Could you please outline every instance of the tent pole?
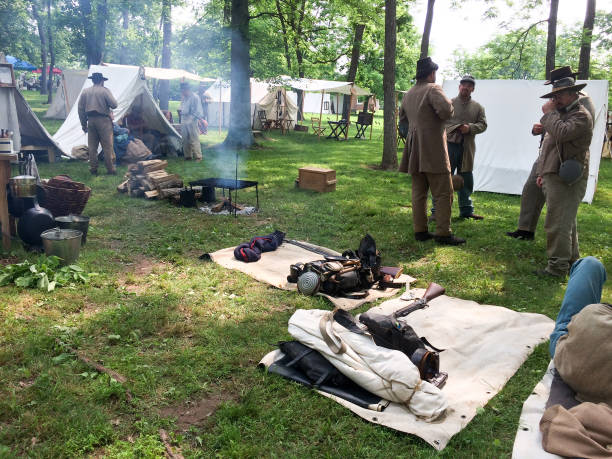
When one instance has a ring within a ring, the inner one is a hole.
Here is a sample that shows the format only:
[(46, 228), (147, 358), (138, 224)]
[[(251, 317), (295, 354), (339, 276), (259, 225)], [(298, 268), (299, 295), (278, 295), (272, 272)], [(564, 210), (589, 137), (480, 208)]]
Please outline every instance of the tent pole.
[(349, 98), (349, 106), (347, 122), (347, 126), (345, 134), (345, 140), (347, 140), (348, 136), (348, 128), (350, 125), (351, 111), (353, 103), (353, 99), (354, 83), (351, 83), (350, 93)]
[(338, 110), (339, 98), (339, 93), (336, 93), (336, 104), (335, 108), (336, 114), (336, 121), (338, 121), (339, 114)]
[(62, 72), (62, 76), (61, 79), (63, 89), (65, 106), (66, 110), (66, 117), (67, 117), (70, 110), (69, 109), (69, 105), (67, 88), (64, 75)]
[(319, 124), (318, 136), (320, 140), (321, 131), (320, 128), (321, 128), (322, 118), (323, 101), (325, 92), (325, 90), (322, 90), (321, 95), (320, 111)]

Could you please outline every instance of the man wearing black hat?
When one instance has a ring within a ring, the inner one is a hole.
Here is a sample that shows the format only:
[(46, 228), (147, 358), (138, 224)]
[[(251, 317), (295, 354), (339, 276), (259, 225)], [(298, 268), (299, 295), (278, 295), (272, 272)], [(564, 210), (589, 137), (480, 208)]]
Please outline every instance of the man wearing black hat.
[(78, 108), (78, 112), (83, 131), (88, 134), (89, 165), (91, 174), (97, 175), (98, 165), (98, 145), (101, 144), (104, 154), (104, 161), (108, 174), (116, 174), (115, 157), (113, 146), (113, 130), (112, 121), (110, 117), (111, 110), (116, 108), (118, 104), (109, 89), (104, 87), (104, 81), (108, 80), (100, 72), (96, 72), (87, 78), (92, 79), (93, 86), (84, 90), (79, 99)]
[(547, 236), (547, 249), (548, 263), (545, 269), (535, 272), (539, 275), (562, 277), (567, 274), (572, 263), (580, 258), (579, 254), (576, 223), (576, 217), (579, 204), (585, 193), (588, 179), (589, 149), (593, 131), (593, 120), (588, 110), (579, 103), (578, 93), (586, 84), (576, 84), (573, 77), (564, 77), (553, 82), (553, 90), (541, 97), (550, 100), (541, 108), (544, 114), (540, 121), (546, 134), (541, 149), (541, 155), (538, 161), (536, 184), (542, 188), (546, 201), (547, 209), (545, 228)]
[(199, 139), (198, 119), (203, 116), (201, 103), (199, 97), (191, 91), (189, 83), (183, 81), (180, 85), (182, 99), (180, 108), (181, 116), (181, 133), (183, 141), (183, 150), (185, 160), (189, 160), (202, 161), (201, 145)]
[[(412, 203), (415, 238), (418, 242), (434, 238), (439, 244), (454, 245), (465, 243), (464, 239), (454, 236), (451, 232), (450, 221), (453, 192), (446, 140), (445, 121), (453, 116), (453, 105), (443, 92), (442, 88), (435, 83), (438, 66), (428, 57), (417, 61), (416, 84), (404, 95), (401, 110), (407, 115), (409, 127), (400, 168), (400, 172), (409, 172), (412, 176)], [(436, 231), (434, 235), (428, 231), (427, 210), (427, 195), (430, 188), (436, 207)]]
[[(541, 188), (536, 185), (538, 160), (536, 159), (532, 167), (530, 174), (525, 183), (522, 191), (519, 217), (517, 230), (505, 233), (509, 236), (521, 240), (534, 240), (536, 228), (543, 207), (545, 203), (545, 198)], [(578, 74), (572, 71), (571, 66), (564, 66), (551, 71), (548, 79), (544, 84), (549, 85), (562, 78), (569, 77), (575, 78)], [(595, 108), (592, 100), (587, 94), (579, 95), (579, 102), (589, 111), (594, 121), (595, 117)], [(541, 146), (546, 134), (543, 130), (541, 123), (534, 123), (532, 130), (532, 135), (542, 135)]]
[(475, 88), (475, 78), (470, 75), (466, 75), (460, 80), (458, 96), (452, 99), (454, 114), (446, 123), (447, 143), (452, 175), (456, 173), (463, 178), (464, 186), (458, 191), (460, 218), (465, 218), (477, 220), (483, 220), (482, 216), (475, 214), (471, 195), (473, 191), (473, 169), (475, 153), (475, 136), (485, 131), (487, 127), (487, 123), (484, 109), (479, 103), (472, 99), (471, 95)]

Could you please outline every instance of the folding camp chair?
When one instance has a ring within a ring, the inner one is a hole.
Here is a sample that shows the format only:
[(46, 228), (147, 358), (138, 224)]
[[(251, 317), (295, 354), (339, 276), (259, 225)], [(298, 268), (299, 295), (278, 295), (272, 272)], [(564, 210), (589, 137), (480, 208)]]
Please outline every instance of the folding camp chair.
[(312, 119), (311, 117), (311, 123), (313, 131), (314, 134), (318, 136), (324, 135), (324, 133), (326, 129), (326, 127), (321, 126), (321, 119), (317, 117), (313, 117)]
[(258, 112), (258, 118), (264, 131), (269, 131), (271, 128), (274, 120), (268, 120), (266, 115), (266, 111), (265, 110), (261, 110), (259, 111)]

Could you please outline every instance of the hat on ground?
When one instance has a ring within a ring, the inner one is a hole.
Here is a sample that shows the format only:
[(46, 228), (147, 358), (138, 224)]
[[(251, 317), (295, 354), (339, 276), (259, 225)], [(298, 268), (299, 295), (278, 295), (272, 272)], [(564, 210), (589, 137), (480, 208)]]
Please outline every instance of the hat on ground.
[(461, 78), (460, 83), (470, 83), (475, 86), (476, 80), (475, 82), (475, 78), (472, 75), (468, 74), (467, 74)]
[(417, 61), (416, 75), (416, 79), (420, 79), (424, 78), (430, 74), (434, 71), (438, 70), (439, 66), (434, 62), (432, 60), (430, 57), (426, 57)]
[(588, 84), (584, 83), (580, 84), (576, 84), (574, 78), (570, 77), (564, 77), (553, 82), (553, 90), (545, 95), (541, 96), (541, 98), (550, 98), (559, 93), (563, 91), (568, 91), (577, 92), (584, 88)]
[(551, 70), (548, 80), (543, 84), (547, 85), (551, 84), (555, 81), (559, 79), (567, 77), (571, 77), (575, 79), (579, 72), (573, 72), (570, 66), (564, 66)]
[(98, 72), (94, 72), (91, 76), (88, 77), (88, 79), (92, 79), (94, 82), (107, 81), (108, 79), (109, 78), (105, 78), (102, 73)]
[(187, 82), (181, 82), (180, 85), (180, 89), (183, 90), (189, 90), (190, 88), (190, 84)]

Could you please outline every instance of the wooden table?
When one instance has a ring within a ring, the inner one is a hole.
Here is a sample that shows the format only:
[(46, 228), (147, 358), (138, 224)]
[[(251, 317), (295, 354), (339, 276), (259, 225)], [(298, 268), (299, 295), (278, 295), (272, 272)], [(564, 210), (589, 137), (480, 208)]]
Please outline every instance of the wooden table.
[(6, 188), (7, 185), (11, 176), (11, 162), (17, 161), (17, 154), (12, 153), (10, 154), (0, 154), (0, 222), (2, 234), (2, 242), (4, 250), (9, 250), (11, 245), (11, 233), (15, 234), (14, 223), (14, 219), (12, 222), (8, 212), (8, 204)]
[(46, 151), (47, 153), (49, 163), (51, 163), (55, 162), (55, 148), (48, 146), (37, 146), (30, 145), (26, 146), (22, 146), (20, 150), (21, 151)]

